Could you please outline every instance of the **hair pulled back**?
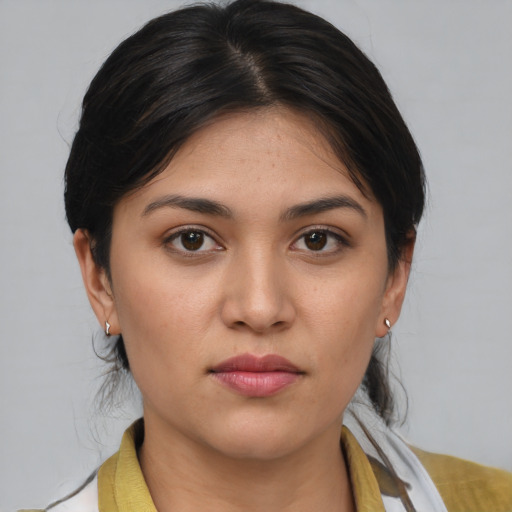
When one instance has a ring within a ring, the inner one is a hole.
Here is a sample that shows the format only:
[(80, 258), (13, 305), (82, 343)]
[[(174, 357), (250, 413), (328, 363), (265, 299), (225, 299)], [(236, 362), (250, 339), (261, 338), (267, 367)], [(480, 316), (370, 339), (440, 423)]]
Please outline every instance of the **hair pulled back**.
[[(419, 152), (378, 70), (350, 39), (325, 20), (292, 5), (264, 0), (238, 0), (223, 7), (211, 4), (188, 7), (158, 17), (120, 44), (103, 65), (91, 83), (83, 101), (80, 125), (73, 142), (65, 173), (65, 203), (68, 222), (73, 233), (80, 228), (88, 230), (95, 262), (109, 273), (109, 253), (114, 205), (126, 194), (142, 186), (162, 171), (179, 148), (193, 133), (222, 114), (275, 106), (293, 109), (311, 118), (349, 171), (350, 176), (363, 193), (373, 195), (383, 208), (390, 270), (394, 268), (414, 233), (424, 207), (424, 176)], [(393, 402), (388, 383), (386, 365), (375, 351), (362, 384), (378, 413), (388, 422), (391, 418)], [(129, 370), (129, 365), (121, 335), (115, 345), (118, 366)]]

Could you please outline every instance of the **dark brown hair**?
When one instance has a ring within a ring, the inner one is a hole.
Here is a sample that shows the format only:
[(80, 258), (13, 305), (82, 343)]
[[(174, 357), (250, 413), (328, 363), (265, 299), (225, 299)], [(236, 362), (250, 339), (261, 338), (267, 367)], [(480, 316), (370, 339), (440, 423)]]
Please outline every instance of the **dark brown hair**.
[[(300, 112), (314, 121), (363, 193), (373, 195), (383, 208), (389, 265), (393, 270), (414, 234), (424, 207), (424, 175), (419, 152), (378, 70), (347, 36), (323, 19), (292, 5), (266, 0), (238, 0), (223, 6), (212, 4), (197, 5), (166, 14), (151, 21), (117, 47), (97, 73), (84, 97), (80, 125), (73, 142), (66, 170), (65, 202), (68, 221), (72, 231), (82, 227), (91, 234), (94, 259), (108, 272), (113, 208), (125, 194), (142, 186), (159, 173), (191, 134), (220, 115), (278, 105)], [(386, 363), (374, 352), (362, 384), (378, 413), (387, 421), (391, 419), (393, 404), (388, 382)], [(114, 345), (119, 367), (130, 369), (121, 335)]]

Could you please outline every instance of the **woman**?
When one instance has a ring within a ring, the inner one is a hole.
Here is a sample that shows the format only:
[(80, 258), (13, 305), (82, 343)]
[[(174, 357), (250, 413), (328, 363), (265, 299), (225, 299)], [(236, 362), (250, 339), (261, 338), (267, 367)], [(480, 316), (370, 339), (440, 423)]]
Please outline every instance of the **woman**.
[[(271, 2), (241, 0), (225, 6), (195, 6), (155, 19), (119, 46), (95, 77), (84, 99), (82, 118), (66, 168), (66, 210), (89, 301), (107, 337), (112, 337), (119, 366), (131, 372), (143, 396), (144, 418), (126, 432), (120, 449), (76, 495), (48, 509), (59, 511), (91, 506), (91, 510), (331, 510), (511, 510), (512, 477), (503, 472), (413, 450), (386, 426), (392, 419), (392, 401), (379, 349), (400, 315), (412, 258), (416, 230), (424, 205), (424, 177), (419, 153), (378, 71), (348, 38), (323, 20), (292, 6)], [(372, 408), (349, 406), (360, 386)]]

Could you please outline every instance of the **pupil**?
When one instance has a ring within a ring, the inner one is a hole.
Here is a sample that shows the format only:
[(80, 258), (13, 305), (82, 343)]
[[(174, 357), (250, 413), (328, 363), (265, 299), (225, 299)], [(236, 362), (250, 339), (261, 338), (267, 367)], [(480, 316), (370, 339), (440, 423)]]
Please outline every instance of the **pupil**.
[(320, 250), (324, 248), (327, 242), (327, 235), (322, 232), (314, 232), (307, 235), (305, 240), (306, 246), (310, 249), (315, 251)]
[(204, 240), (204, 235), (199, 232), (189, 232), (181, 234), (181, 240), (183, 245), (187, 250), (194, 251), (200, 249), (203, 244)]

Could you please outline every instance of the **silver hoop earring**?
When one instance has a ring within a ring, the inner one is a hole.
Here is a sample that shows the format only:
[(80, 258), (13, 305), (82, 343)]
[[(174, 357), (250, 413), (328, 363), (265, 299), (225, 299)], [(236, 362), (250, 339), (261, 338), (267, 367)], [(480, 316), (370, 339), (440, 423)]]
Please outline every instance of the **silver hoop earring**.
[(110, 331), (111, 326), (108, 321), (105, 321), (105, 335), (108, 337), (110, 337), (111, 334)]
[(388, 330), (391, 329), (391, 324), (388, 318), (385, 318), (384, 321), (384, 323), (388, 329)]

